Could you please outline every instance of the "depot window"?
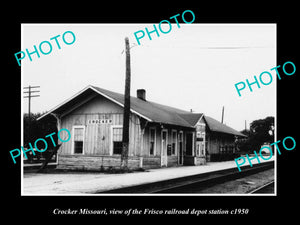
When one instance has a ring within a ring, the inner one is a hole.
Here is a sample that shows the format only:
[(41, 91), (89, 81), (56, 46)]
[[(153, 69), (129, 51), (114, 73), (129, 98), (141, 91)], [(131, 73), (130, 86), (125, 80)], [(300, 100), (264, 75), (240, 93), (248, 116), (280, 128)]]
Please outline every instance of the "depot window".
[(73, 129), (74, 138), (73, 139), (73, 150), (74, 154), (83, 154), (84, 144), (84, 137), (85, 127), (83, 126), (74, 126)]
[(154, 155), (155, 153), (155, 148), (156, 136), (156, 132), (155, 128), (150, 128), (150, 149), (149, 153), (150, 155)]
[(122, 152), (122, 132), (123, 128), (121, 127), (113, 127), (112, 130), (112, 134), (113, 154), (121, 154)]

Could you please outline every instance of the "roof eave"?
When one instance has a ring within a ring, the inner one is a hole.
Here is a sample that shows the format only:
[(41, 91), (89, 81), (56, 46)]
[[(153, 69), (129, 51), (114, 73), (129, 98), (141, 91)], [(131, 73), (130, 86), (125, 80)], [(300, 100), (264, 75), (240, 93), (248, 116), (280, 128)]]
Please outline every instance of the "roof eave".
[[(124, 107), (124, 105), (118, 101), (113, 98), (94, 88), (93, 86), (89, 85), (88, 86), (63, 102), (52, 109), (38, 118), (36, 119), (39, 120), (47, 116), (52, 113), (55, 114), (55, 110), (59, 109), (61, 107), (67, 103), (89, 89), (90, 89), (103, 96), (113, 102), (122, 107)], [(152, 120), (146, 116), (132, 109), (129, 110), (133, 113), (134, 113), (139, 116), (149, 121), (150, 122), (152, 122)]]
[(242, 134), (238, 134), (226, 132), (224, 132), (217, 130), (209, 129), (213, 132), (215, 132), (225, 134), (236, 136), (244, 137), (248, 137)]

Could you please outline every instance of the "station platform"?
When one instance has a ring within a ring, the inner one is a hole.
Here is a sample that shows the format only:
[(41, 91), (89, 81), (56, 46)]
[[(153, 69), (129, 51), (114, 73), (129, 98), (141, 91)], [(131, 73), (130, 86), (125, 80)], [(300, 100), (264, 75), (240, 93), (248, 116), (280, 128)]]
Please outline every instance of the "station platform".
[[(21, 195), (90, 195), (95, 195), (94, 193), (120, 188), (166, 180), (176, 178), (200, 174), (232, 168), (238, 169), (234, 160), (230, 161), (220, 162), (209, 162), (205, 165), (195, 166), (185, 166), (153, 169), (151, 169), (141, 172), (126, 173), (120, 174), (113, 174), (89, 172), (41, 173), (24, 173), (22, 179)], [(272, 158), (266, 161), (261, 159), (261, 163), (274, 161), (274, 156)], [(252, 164), (258, 164), (257, 160), (252, 160)], [(117, 194), (100, 194), (103, 195), (119, 195)], [(247, 161), (244, 166), (249, 165)]]

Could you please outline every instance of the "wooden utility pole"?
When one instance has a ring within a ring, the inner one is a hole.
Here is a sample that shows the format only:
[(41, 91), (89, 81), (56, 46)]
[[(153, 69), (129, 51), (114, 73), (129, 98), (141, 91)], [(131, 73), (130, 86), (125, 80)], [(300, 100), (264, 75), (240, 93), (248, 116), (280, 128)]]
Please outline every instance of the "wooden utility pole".
[(27, 136), (29, 141), (31, 141), (31, 136), (30, 132), (31, 128), (30, 125), (31, 127), (31, 98), (34, 97), (40, 97), (40, 95), (35, 95), (37, 94), (32, 95), (32, 93), (39, 93), (40, 91), (36, 89), (33, 88), (40, 88), (40, 86), (30, 86), (30, 85), (27, 87), (22, 88), (24, 89), (28, 89), (28, 91), (25, 91), (22, 93), (27, 94), (24, 98), (28, 98), (28, 129), (26, 130)]
[(24, 87), (24, 89), (28, 89), (28, 91), (25, 91), (22, 93), (27, 94), (29, 95), (25, 96), (24, 97), (24, 98), (28, 98), (28, 112), (29, 120), (30, 122), (31, 108), (31, 98), (34, 97), (38, 97), (41, 95), (32, 95), (32, 93), (41, 92), (38, 90), (32, 90), (30, 89), (36, 88), (40, 88), (40, 86), (31, 86), (29, 85), (28, 87)]
[(224, 115), (224, 107), (223, 105), (222, 112), (222, 118), (221, 122), (223, 125)]
[(130, 61), (130, 54), (129, 41), (128, 37), (125, 38), (126, 56), (126, 73), (125, 84), (124, 105), (123, 128), (122, 141), (122, 145), (121, 164), (121, 168), (123, 169), (127, 169), (128, 167), (128, 161), (129, 141), (129, 129), (130, 109), (130, 82), (131, 78)]

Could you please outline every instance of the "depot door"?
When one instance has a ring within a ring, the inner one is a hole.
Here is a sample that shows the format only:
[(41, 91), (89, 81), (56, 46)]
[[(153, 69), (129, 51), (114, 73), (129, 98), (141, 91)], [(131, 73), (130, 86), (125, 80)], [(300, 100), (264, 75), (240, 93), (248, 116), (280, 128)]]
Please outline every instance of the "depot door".
[(167, 166), (167, 130), (163, 130), (161, 136), (162, 143), (161, 144), (161, 166)]
[(183, 131), (179, 132), (178, 136), (178, 140), (179, 154), (178, 153), (179, 157), (178, 155), (179, 159), (179, 165), (182, 165), (183, 163), (183, 132), (181, 132)]
[(189, 156), (193, 156), (193, 133), (186, 133), (186, 155)]

